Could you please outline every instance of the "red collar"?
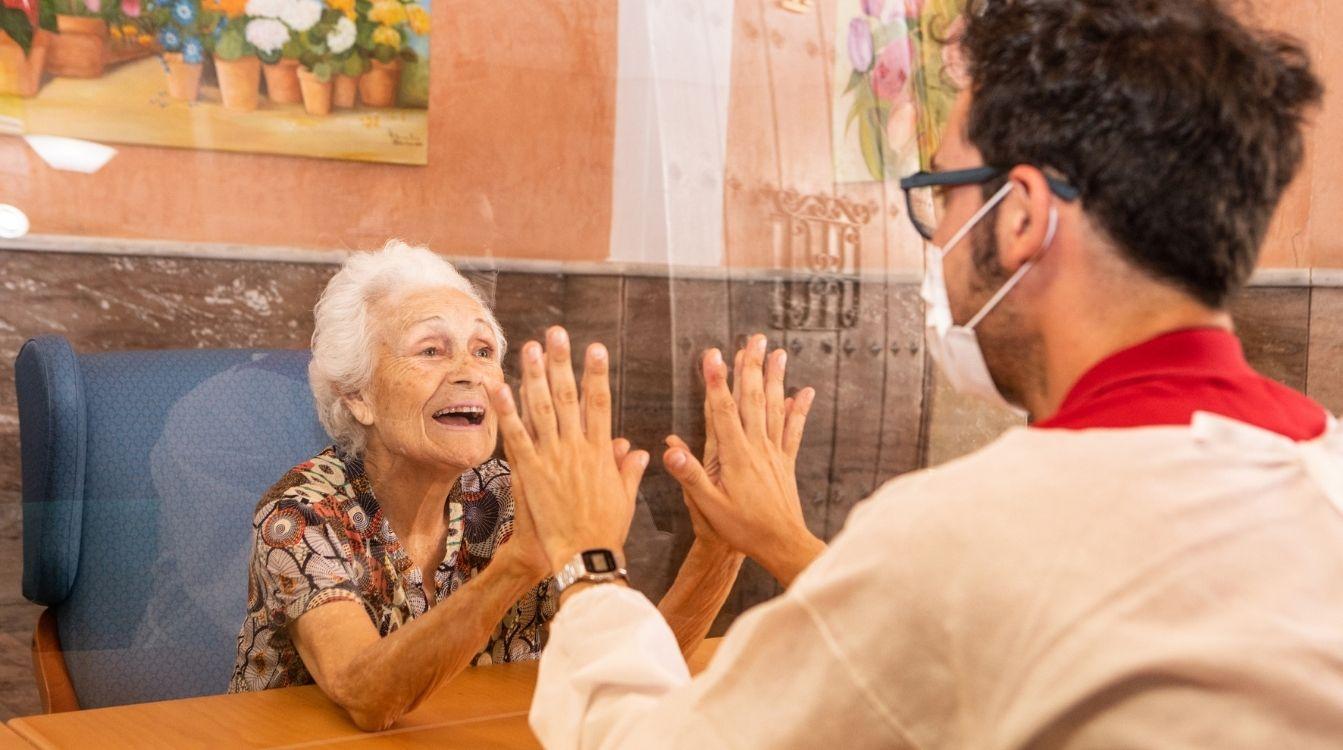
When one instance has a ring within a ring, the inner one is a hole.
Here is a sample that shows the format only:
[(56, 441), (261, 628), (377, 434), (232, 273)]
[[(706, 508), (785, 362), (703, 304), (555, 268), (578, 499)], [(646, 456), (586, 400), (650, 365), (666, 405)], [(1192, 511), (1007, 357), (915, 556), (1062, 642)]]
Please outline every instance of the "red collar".
[(1327, 428), (1327, 412), (1311, 399), (1255, 372), (1246, 361), (1239, 341), (1230, 331), (1214, 328), (1198, 328), (1168, 333), (1114, 354), (1094, 366), (1077, 381), (1055, 415), (1032, 426), (1041, 429), (1114, 428), (1189, 424), (1194, 412), (1205, 411), (1225, 416), (1300, 440), (1317, 438)]

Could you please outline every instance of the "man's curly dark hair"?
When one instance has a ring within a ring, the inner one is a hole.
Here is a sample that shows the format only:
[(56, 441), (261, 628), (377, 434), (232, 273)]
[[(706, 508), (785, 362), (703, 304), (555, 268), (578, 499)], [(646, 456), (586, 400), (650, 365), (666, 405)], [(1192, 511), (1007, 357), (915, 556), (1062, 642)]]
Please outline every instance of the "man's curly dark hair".
[(989, 165), (1008, 167), (1022, 163), (1054, 168), (1080, 190), (1085, 211), (1132, 264), (1157, 278), (1177, 285), (1205, 304), (1218, 309), (1249, 279), (1275, 208), (1303, 159), (1303, 115), (1323, 94), (1303, 47), (1291, 37), (1249, 29), (1219, 0), (988, 0), (971, 13), (961, 43), (968, 61), (972, 98), (967, 135)]

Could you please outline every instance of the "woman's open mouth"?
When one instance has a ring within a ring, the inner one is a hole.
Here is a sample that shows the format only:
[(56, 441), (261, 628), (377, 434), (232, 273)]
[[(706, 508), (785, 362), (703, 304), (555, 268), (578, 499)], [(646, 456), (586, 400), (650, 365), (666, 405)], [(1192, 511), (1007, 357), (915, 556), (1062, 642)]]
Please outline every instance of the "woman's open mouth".
[(434, 413), (433, 419), (440, 424), (451, 427), (474, 427), (483, 424), (486, 412), (484, 406), (464, 404), (446, 407)]

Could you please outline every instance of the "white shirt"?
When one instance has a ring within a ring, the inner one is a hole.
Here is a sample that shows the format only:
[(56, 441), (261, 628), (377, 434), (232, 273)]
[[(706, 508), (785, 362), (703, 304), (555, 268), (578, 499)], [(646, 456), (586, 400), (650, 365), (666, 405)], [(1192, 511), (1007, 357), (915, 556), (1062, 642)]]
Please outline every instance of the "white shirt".
[(1343, 748), (1343, 437), (1334, 425), (1321, 439), (1302, 444), (1225, 418), (1199, 413), (1190, 426), (1074, 431), (1016, 429), (970, 458), (893, 480), (853, 511), (844, 531), (783, 595), (742, 615), (728, 632), (708, 670), (692, 681), (672, 635), (653, 605), (635, 591), (615, 586), (594, 586), (566, 601), (552, 626), (529, 721), (546, 748), (987, 748)]

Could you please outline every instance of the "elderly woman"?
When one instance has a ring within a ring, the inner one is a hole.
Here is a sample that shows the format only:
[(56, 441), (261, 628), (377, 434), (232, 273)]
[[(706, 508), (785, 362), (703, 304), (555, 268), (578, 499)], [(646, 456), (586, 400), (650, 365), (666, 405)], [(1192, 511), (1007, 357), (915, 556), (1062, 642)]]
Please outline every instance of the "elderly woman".
[[(247, 615), (240, 632), (230, 692), (315, 683), (363, 729), (383, 729), (466, 666), (538, 658), (557, 605), (548, 564), (503, 461), (494, 459), (498, 422), (486, 390), (502, 381), (503, 333), (473, 285), (431, 251), (392, 241), (381, 252), (354, 254), (331, 280), (316, 307), (310, 380), (319, 415), (335, 444), (290, 471), (263, 496), (255, 512)], [(742, 559), (708, 534), (697, 539), (662, 606), (687, 651), (701, 641), (731, 587)], [(612, 447), (633, 494), (648, 458), (618, 439)]]

